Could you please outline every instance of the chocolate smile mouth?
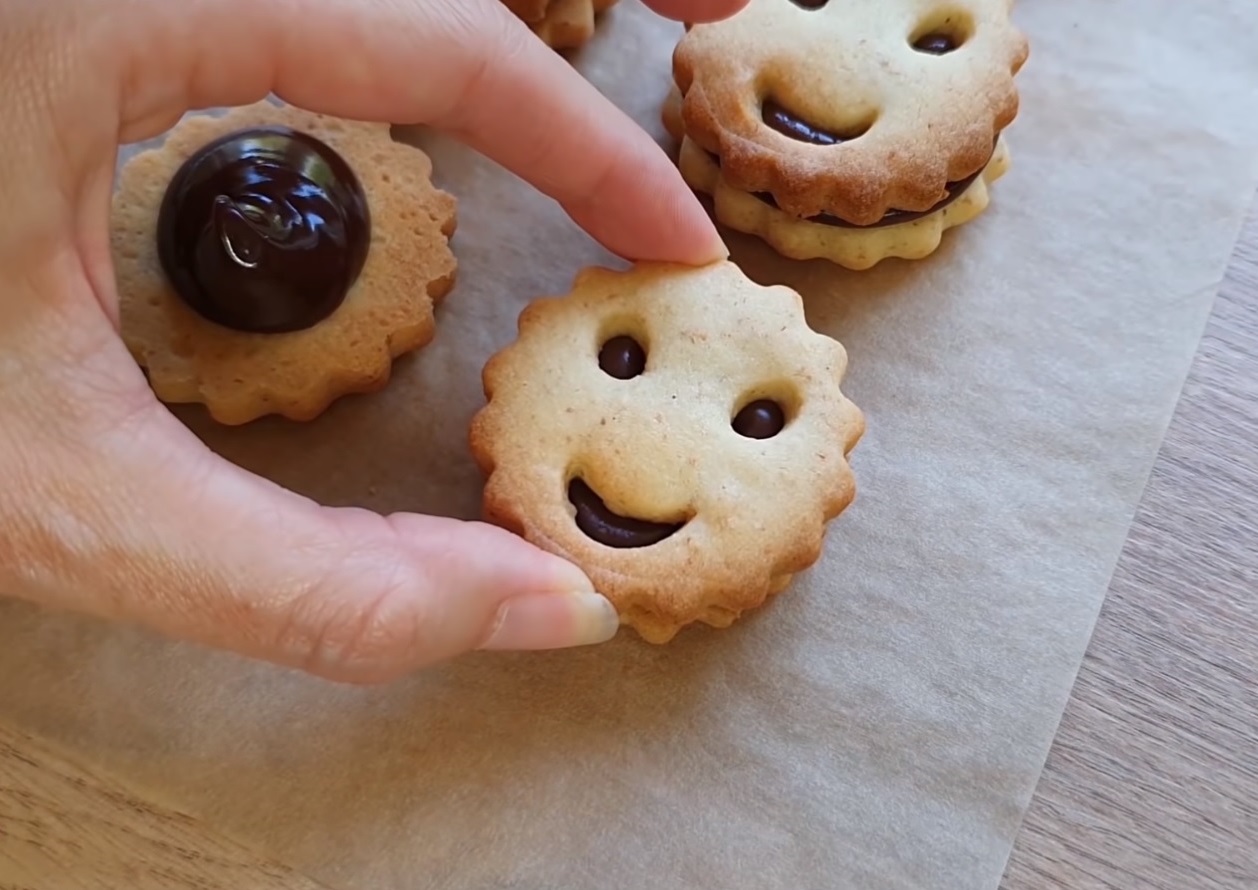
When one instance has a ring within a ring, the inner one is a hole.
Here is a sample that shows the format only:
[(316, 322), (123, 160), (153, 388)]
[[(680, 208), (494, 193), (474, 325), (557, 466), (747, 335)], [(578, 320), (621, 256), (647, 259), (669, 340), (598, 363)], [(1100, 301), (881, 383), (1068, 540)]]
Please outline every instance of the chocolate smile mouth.
[(605, 546), (622, 549), (647, 547), (659, 543), (677, 532), (684, 526), (685, 522), (663, 523), (619, 515), (610, 509), (590, 486), (579, 478), (573, 478), (568, 485), (568, 498), (576, 510), (575, 520), (578, 527), (586, 536)]

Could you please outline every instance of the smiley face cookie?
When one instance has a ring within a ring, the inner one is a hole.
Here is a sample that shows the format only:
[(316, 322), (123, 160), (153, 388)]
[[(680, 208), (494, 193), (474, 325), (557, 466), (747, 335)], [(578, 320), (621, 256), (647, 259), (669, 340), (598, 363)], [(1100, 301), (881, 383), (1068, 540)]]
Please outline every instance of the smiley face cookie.
[(798, 259), (824, 258), (852, 269), (866, 269), (889, 257), (920, 259), (936, 250), (945, 230), (973, 219), (989, 205), (988, 186), (1009, 169), (1009, 155), (1002, 133), (1016, 117), (1020, 100), (1013, 80), (1028, 56), (1028, 40), (1009, 20), (1012, 0), (967, 0), (961, 3), (917, 0), (753, 0), (743, 11), (724, 21), (690, 27), (673, 53), (675, 89), (665, 109), (664, 123), (680, 143), (679, 167), (692, 188), (711, 196), (718, 219), (733, 229), (761, 237), (785, 256)]
[(614, 5), (618, 0), (501, 0), (505, 5), (532, 30), (547, 45), (558, 50), (579, 48), (589, 41), (594, 34), (598, 16)]
[(161, 400), (170, 403), (202, 403), (221, 424), (242, 424), (271, 413), (299, 421), (312, 419), (343, 395), (376, 391), (387, 384), (395, 358), (425, 345), (435, 336), (434, 307), (453, 286), (457, 266), (448, 242), (456, 226), (455, 200), (431, 184), (431, 162), (422, 151), (393, 141), (389, 126), (339, 120), (264, 101), (217, 116), (188, 116), (169, 133), (161, 147), (137, 154), (121, 170), (112, 208), (112, 252), (118, 285), (122, 336)]
[(819, 558), (826, 525), (852, 502), (856, 483), (847, 458), (864, 431), (864, 416), (840, 389), (848, 358), (841, 344), (808, 328), (799, 294), (783, 286), (758, 286), (729, 261), (698, 268), (643, 263), (626, 272), (590, 268), (578, 276), (570, 295), (536, 300), (520, 314), (518, 339), (489, 360), (482, 375), (487, 402), (472, 422), (470, 448), (487, 479), (483, 499), (484, 517), (579, 565), (645, 640), (662, 644), (694, 621), (723, 628), (762, 603)]

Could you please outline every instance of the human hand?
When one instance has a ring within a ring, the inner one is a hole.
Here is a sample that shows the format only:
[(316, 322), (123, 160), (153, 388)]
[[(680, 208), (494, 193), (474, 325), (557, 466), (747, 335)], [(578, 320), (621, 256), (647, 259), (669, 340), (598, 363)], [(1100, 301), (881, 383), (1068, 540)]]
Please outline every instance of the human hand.
[[(273, 92), (292, 104), (331, 115), (437, 126), (491, 157), (559, 201), (574, 219), (609, 249), (631, 258), (701, 263), (724, 255), (718, 235), (671, 163), (651, 140), (494, 0), (182, 0), (0, 0), (0, 157), (0, 577), (0, 593), (108, 619), (138, 623), (163, 634), (353, 682), (379, 682), (474, 649), (540, 649), (599, 642), (615, 634), (617, 616), (579, 569), (495, 527), (449, 519), (322, 507), (214, 456), (157, 401), (119, 337), (117, 300), (110, 256), (109, 205), (118, 144), (159, 136), (191, 108), (249, 104)], [(737, 11), (747, 0), (646, 0), (650, 7), (673, 18), (704, 22)]]

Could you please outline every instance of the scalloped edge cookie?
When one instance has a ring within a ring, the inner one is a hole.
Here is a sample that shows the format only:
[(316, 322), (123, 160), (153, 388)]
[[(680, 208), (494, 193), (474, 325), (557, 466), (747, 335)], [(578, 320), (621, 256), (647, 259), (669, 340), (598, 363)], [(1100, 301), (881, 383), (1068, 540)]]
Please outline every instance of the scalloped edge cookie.
[[(973, 0), (920, 13), (907, 4), (866, 2), (849, 11), (863, 29), (880, 28), (898, 42), (894, 47), (883, 46), (860, 30), (848, 36), (828, 19), (841, 13), (803, 10), (786, 0), (754, 0), (743, 11), (721, 22), (690, 26), (673, 52), (673, 78), (681, 96), (680, 119), (689, 138), (720, 159), (723, 178), (734, 191), (769, 193), (785, 215), (801, 219), (827, 212), (857, 225), (872, 225), (892, 210), (927, 212), (945, 197), (947, 184), (963, 180), (990, 165), (998, 136), (1018, 116), (1019, 96), (1014, 79), (1029, 56), (1028, 38), (1009, 20), (1013, 0)], [(846, 116), (876, 116), (866, 133), (837, 146), (812, 145), (785, 136), (761, 121), (760, 104), (770, 96), (809, 119), (827, 122)], [(939, 17), (967, 10), (972, 33), (961, 49), (941, 57), (915, 52), (909, 44), (913, 34)], [(837, 112), (835, 103), (822, 103), (823, 95), (838, 88), (804, 68), (786, 69), (784, 49), (764, 47), (771, 38), (797, 48), (800, 56), (824, 56), (823, 64), (834, 65), (833, 82), (860, 84), (870, 108), (853, 103)], [(948, 77), (931, 79), (930, 66), (949, 65)], [(832, 37), (848, 41), (840, 46), (825, 42)]]
[[(237, 426), (274, 413), (294, 421), (311, 421), (344, 395), (374, 393), (388, 384), (396, 358), (427, 345), (435, 335), (434, 308), (455, 285), (457, 263), (448, 243), (457, 226), (456, 199), (431, 184), (432, 162), (422, 150), (392, 140), (390, 125), (343, 120), (264, 100), (217, 116), (200, 113), (187, 116), (166, 134), (163, 145), (137, 153), (119, 171), (111, 218), (112, 254), (118, 288), (122, 337), (159, 399), (168, 404), (201, 403), (218, 423)], [(158, 260), (156, 237), (157, 213), (169, 182), (183, 162), (204, 143), (236, 130), (269, 125), (287, 126), (322, 139), (350, 164), (366, 193), (372, 217), (372, 240), (362, 272), (339, 308), (316, 326), (287, 334), (241, 333), (210, 322), (187, 306), (170, 287)]]
[[(667, 643), (686, 625), (700, 623), (723, 629), (785, 588), (794, 576), (819, 560), (829, 524), (852, 503), (857, 486), (848, 458), (865, 431), (864, 415), (842, 390), (848, 355), (841, 343), (808, 327), (800, 295), (789, 287), (754, 283), (733, 262), (722, 261), (701, 268), (643, 262), (624, 272), (594, 266), (579, 273), (567, 295), (536, 298), (519, 314), (516, 339), (489, 358), (481, 376), (486, 400), (468, 430), (470, 450), (486, 481), (481, 505), (484, 518), (579, 566), (618, 610), (622, 622), (650, 643)], [(581, 531), (566, 489), (573, 478), (584, 480), (610, 510), (651, 522), (685, 522), (673, 535), (650, 546), (625, 549), (603, 545)], [(739, 402), (773, 393), (775, 398), (798, 401), (783, 434), (767, 439), (748, 439), (729, 431), (730, 413)], [(647, 345), (644, 371), (632, 380), (614, 379), (599, 369), (600, 345), (617, 327)], [(660, 471), (666, 456), (677, 459), (673, 470)]]

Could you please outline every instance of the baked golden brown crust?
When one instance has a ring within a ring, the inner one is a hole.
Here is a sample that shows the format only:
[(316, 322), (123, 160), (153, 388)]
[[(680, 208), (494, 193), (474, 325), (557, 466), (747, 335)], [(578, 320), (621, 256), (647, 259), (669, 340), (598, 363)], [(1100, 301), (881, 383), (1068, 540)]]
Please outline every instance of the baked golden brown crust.
[(519, 18), (526, 23), (541, 40), (553, 49), (562, 50), (580, 48), (593, 37), (598, 15), (615, 5), (618, 0), (501, 0)]
[(664, 126), (679, 143), (677, 163), (682, 176), (694, 191), (710, 196), (714, 217), (730, 229), (759, 237), (785, 257), (802, 260), (824, 259), (852, 270), (864, 271), (891, 257), (912, 260), (925, 258), (939, 248), (946, 231), (971, 221), (987, 209), (990, 201), (989, 186), (1005, 174), (1010, 166), (1009, 152), (1003, 136), (998, 138), (997, 147), (983, 172), (947, 206), (901, 224), (871, 227), (837, 227), (790, 216), (749, 193), (730, 187), (713, 157), (690, 140), (680, 120), (680, 96), (674, 88), (661, 113)]
[[(392, 140), (389, 125), (339, 120), (266, 101), (229, 111), (225, 116), (193, 115), (178, 123), (159, 147), (136, 154), (121, 170), (112, 210), (112, 254), (118, 284), (122, 336), (137, 362), (145, 368), (156, 395), (167, 403), (202, 403), (217, 421), (234, 426), (271, 413), (302, 421), (315, 418), (340, 396), (377, 391), (388, 383), (394, 358), (430, 343), (435, 333), (434, 306), (453, 288), (457, 264), (448, 242), (456, 227), (455, 198), (431, 185), (431, 160), (420, 150)], [(284, 125), (322, 139), (350, 164), (368, 197), (372, 220), (372, 239), (364, 268), (340, 308), (314, 327), (289, 333), (246, 333), (216, 325), (194, 312), (173, 291), (161, 269), (156, 246), (157, 214), (170, 179), (191, 153), (216, 137), (244, 128)]]
[(515, 15), (523, 21), (531, 25), (538, 23), (544, 18), (548, 9), (552, 4), (552, 0), (500, 0), (504, 5)]
[[(719, 158), (724, 181), (739, 191), (771, 193), (781, 211), (799, 218), (828, 213), (860, 226), (876, 223), (891, 210), (926, 211), (945, 198), (947, 183), (961, 181), (988, 165), (998, 134), (1015, 119), (1020, 102), (1013, 79), (1028, 57), (1028, 41), (1009, 19), (1013, 0), (967, 0), (963, 5), (912, 0), (835, 0), (818, 9), (804, 9), (789, 0), (753, 0), (743, 11), (724, 21), (689, 27), (673, 55), (674, 79), (682, 95), (681, 117), (688, 137)], [(816, 145), (794, 139), (763, 123), (760, 109), (767, 98), (823, 130), (853, 137), (837, 145)], [(952, 33), (960, 45), (943, 56), (917, 50), (911, 44), (925, 33)]]
[[(482, 372), (487, 403), (472, 421), (471, 453), (487, 478), (483, 501), (484, 517), (579, 565), (617, 608), (625, 623), (651, 642), (664, 643), (693, 621), (723, 628), (785, 587), (792, 576), (818, 560), (827, 523), (845, 509), (855, 496), (855, 482), (847, 457), (865, 430), (863, 415), (840, 389), (848, 358), (841, 344), (808, 328), (799, 294), (785, 287), (756, 285), (729, 261), (698, 268), (643, 263), (626, 272), (590, 268), (579, 275), (569, 295), (535, 300), (520, 314), (518, 339), (491, 358)], [(602, 544), (580, 529), (568, 491), (573, 478), (588, 484), (610, 511), (639, 520), (682, 524), (679, 530), (653, 545), (624, 548)], [(749, 438), (736, 432), (731, 420), (749, 400), (771, 397), (786, 408), (787, 425), (773, 437)], [(600, 369), (600, 345), (616, 335), (629, 335), (646, 347), (645, 371), (631, 379), (618, 379)]]

